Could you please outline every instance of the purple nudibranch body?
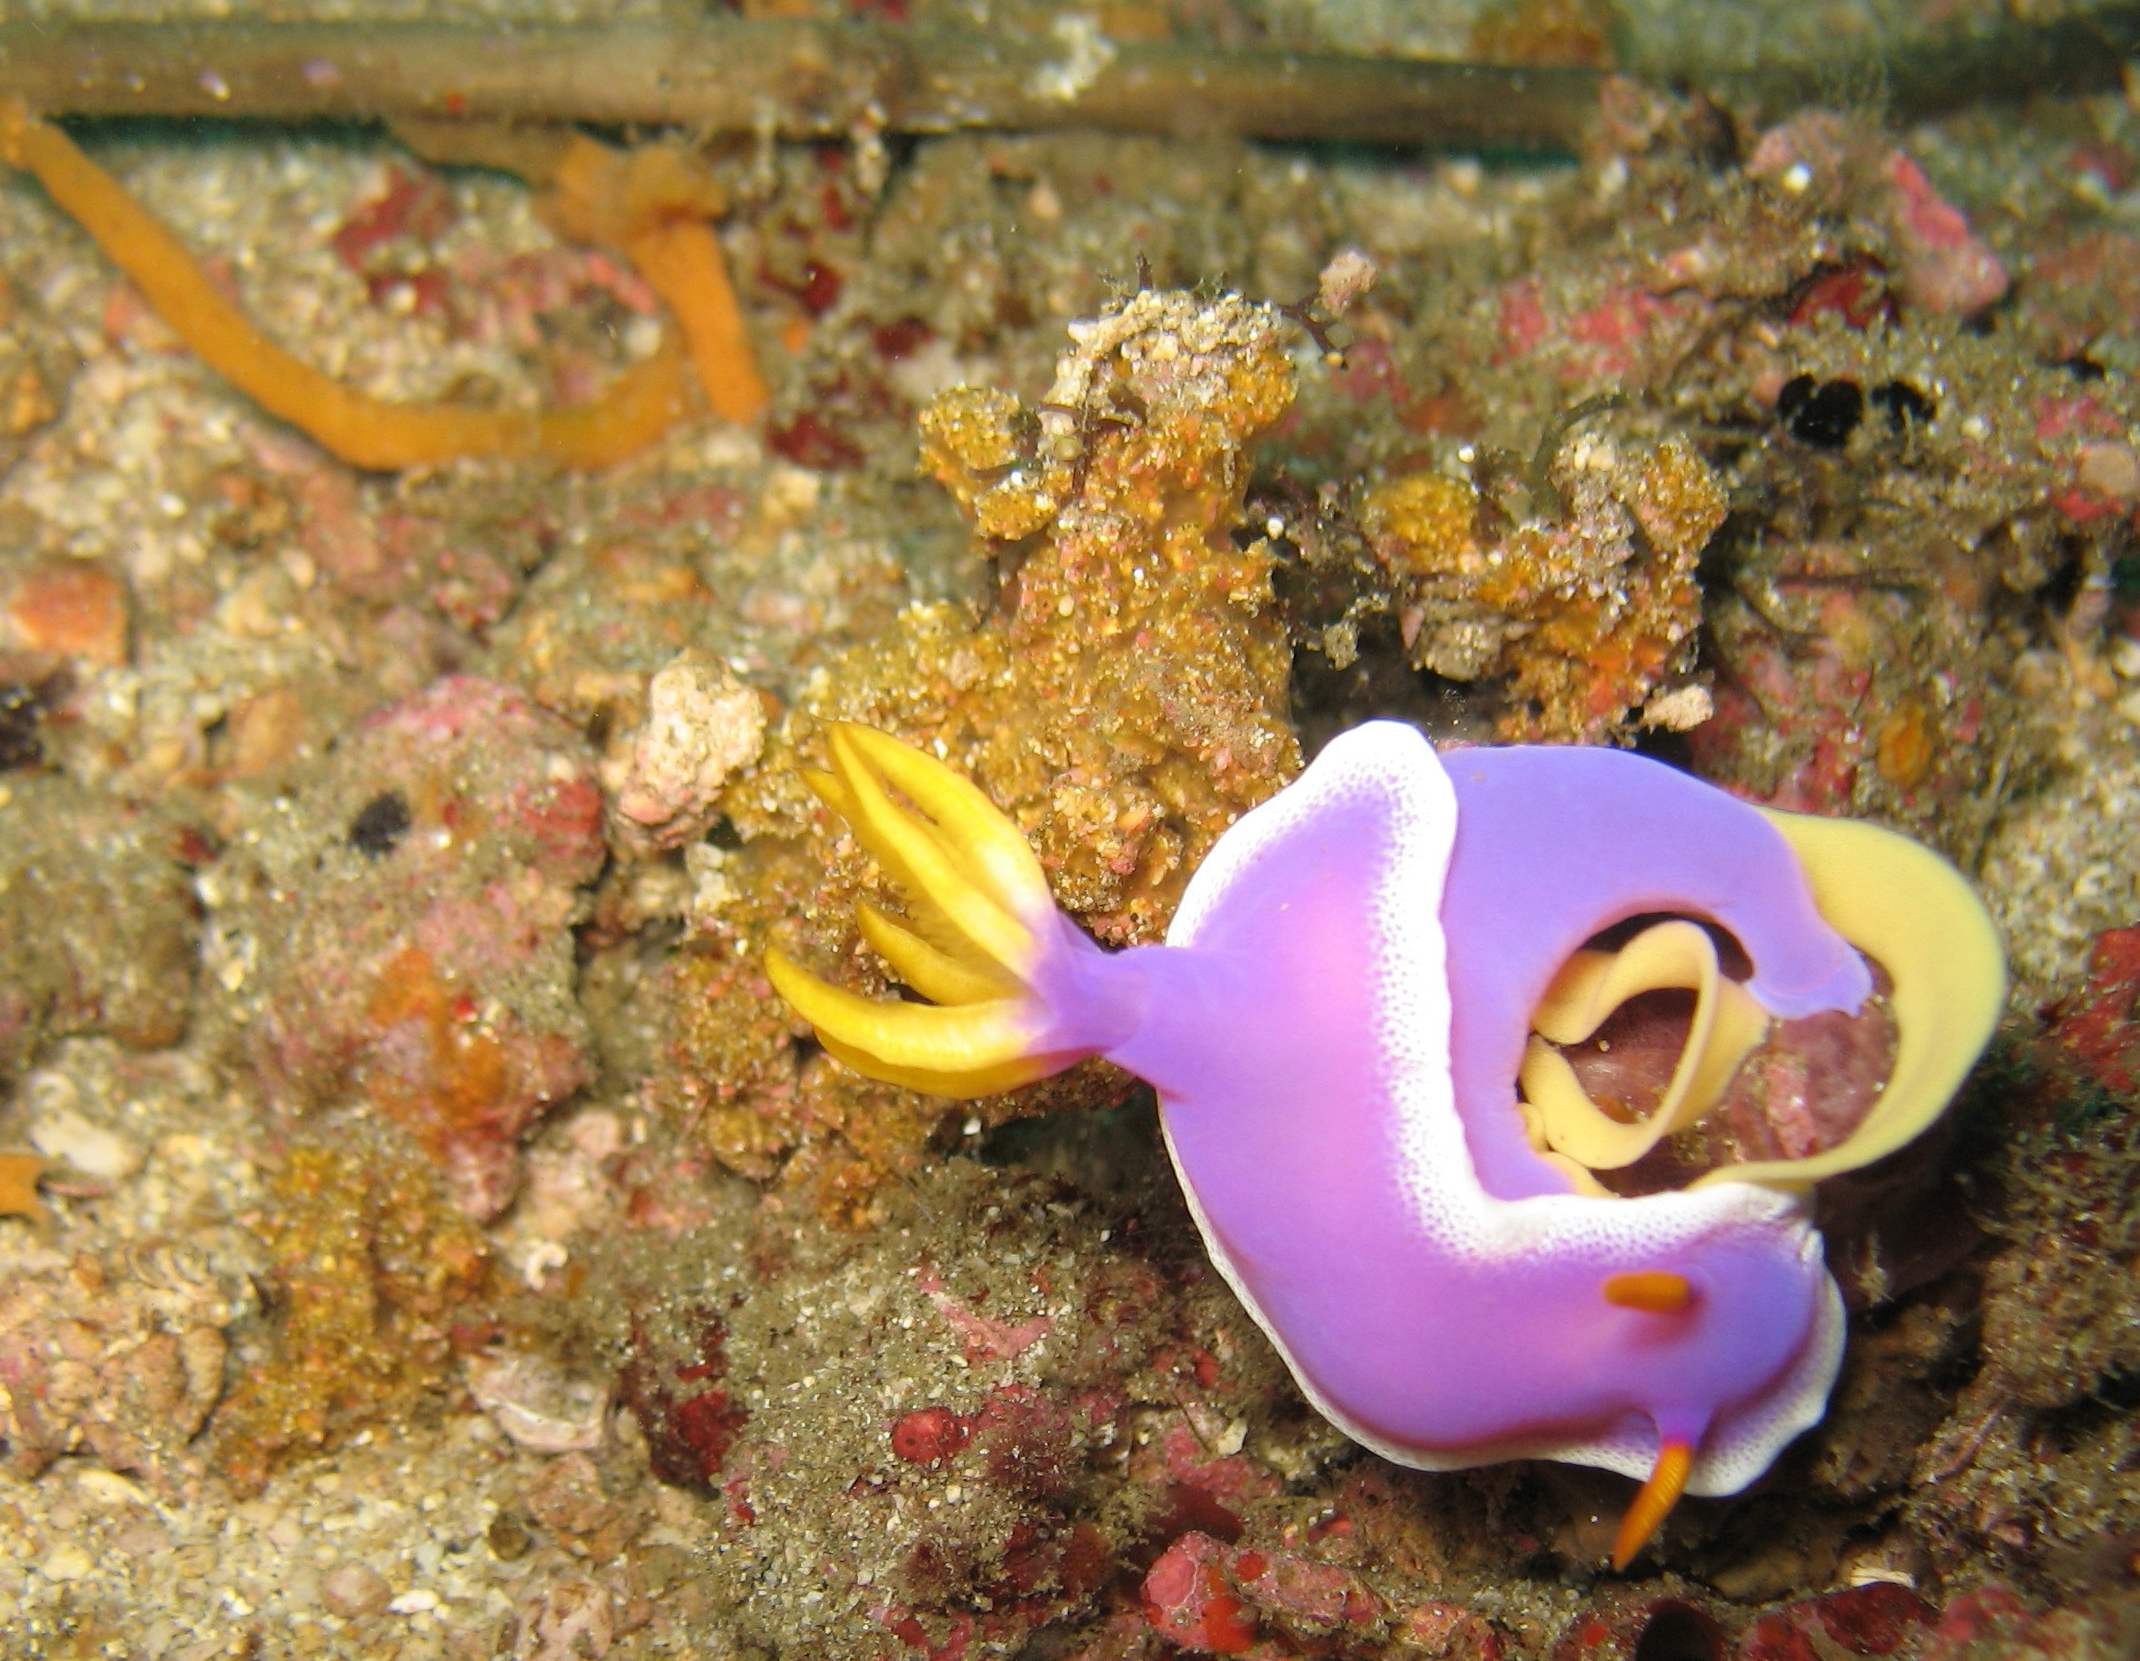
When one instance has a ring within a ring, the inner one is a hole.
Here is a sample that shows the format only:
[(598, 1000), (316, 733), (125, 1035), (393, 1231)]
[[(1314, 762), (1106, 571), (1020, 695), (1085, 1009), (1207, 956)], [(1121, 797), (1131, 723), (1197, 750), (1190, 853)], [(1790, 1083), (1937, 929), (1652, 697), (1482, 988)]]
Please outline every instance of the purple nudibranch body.
[[(1073, 928), (1056, 929), (1031, 982), (1054, 1019), (1046, 1048), (1105, 1055), (1156, 1086), (1167, 1143), (1211, 1254), (1318, 1408), (1355, 1439), (1404, 1464), (1439, 1469), (1536, 1454), (1646, 1474), (1662, 1438), (1700, 1447), (1687, 1484), (1699, 1493), (1738, 1489), (1819, 1415), (1841, 1351), (1841, 1306), (1802, 1206), (1752, 1185), (1629, 1200), (1572, 1193), (1569, 1178), (1526, 1145), (1509, 1097), (1531, 1012), (1560, 963), (1600, 928), (1643, 913), (1691, 909), (1664, 872), (1676, 853), (1700, 850), (1699, 909), (1740, 935), (1757, 969), (1788, 984), (1791, 1014), (1855, 1006), (1870, 987), (1862, 962), (1819, 918), (1778, 834), (1751, 808), (1658, 765), (1616, 751), (1531, 749), (1454, 751), (1445, 766), (1412, 728), (1373, 722), (1335, 739), (1300, 780), (1238, 822), (1191, 880), (1164, 946), (1106, 955)], [(1684, 1274), (1702, 1295), (1676, 1315), (1611, 1306), (1599, 1290), (1610, 1275), (1658, 1269)], [(1625, 854), (1609, 862), (1576, 857), (1577, 834)]]
[[(1294, 784), (1243, 817), (1193, 875), (1163, 945), (1104, 953), (1049, 902), (1006, 824), (971, 845), (976, 893), (932, 884), (930, 859), (956, 863), (973, 801), (985, 799), (945, 769), (881, 736), (834, 729), (838, 777), (820, 776), (826, 797), (909, 888), (927, 889), (913, 935), (865, 929), (909, 979), (936, 982), (935, 952), (992, 899), (1009, 918), (975, 927), (1011, 944), (964, 965), (995, 980), (962, 995), (950, 968), (939, 984), (917, 984), (954, 1008), (899, 1013), (823, 986), (784, 960), (768, 958), (776, 983), (838, 1054), (869, 1071), (964, 1094), (1043, 1074), (1095, 1053), (1146, 1078), (1157, 1089), (1166, 1144), (1214, 1263), (1264, 1330), (1313, 1404), (1342, 1430), (1393, 1461), (1444, 1470), (1522, 1456), (1598, 1465), (1648, 1480), (1624, 1524), (1615, 1559), (1624, 1562), (1681, 1492), (1735, 1492), (1822, 1413), (1843, 1349), (1844, 1314), (1803, 1195), (1761, 1181), (1725, 1180), (1623, 1199), (1600, 1189), (1518, 1103), (1516, 1079), (1563, 966), (1603, 929), (1675, 914), (1729, 932), (1753, 972), (1724, 992), (1773, 1017), (1854, 1010), (1871, 994), (1864, 958), (1818, 907), (1801, 852), (1780, 821), (1660, 764), (1609, 749), (1458, 749), (1438, 757), (1419, 732), (1377, 721), (1336, 738)], [(898, 851), (873, 839), (899, 810), (869, 771), (878, 767), (921, 811), (922, 843)], [(1904, 842), (1967, 933), (1982, 911), (1943, 863)], [(972, 798), (939, 797), (933, 767)], [(1942, 1103), (1959, 1071), (1942, 1062), (1936, 1086)], [(941, 1017), (938, 1030), (906, 1043), (915, 1022)]]

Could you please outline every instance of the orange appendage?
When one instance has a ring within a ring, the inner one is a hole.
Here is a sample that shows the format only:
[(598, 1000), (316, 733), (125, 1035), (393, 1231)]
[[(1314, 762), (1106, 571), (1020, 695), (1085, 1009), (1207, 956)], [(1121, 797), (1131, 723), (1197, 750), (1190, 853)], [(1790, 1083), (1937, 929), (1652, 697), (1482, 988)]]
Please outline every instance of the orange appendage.
[(703, 221), (668, 220), (628, 239), (624, 248), (632, 263), (678, 320), (709, 406), (722, 418), (742, 424), (755, 418), (766, 405), (770, 393), (758, 369), (712, 228)]
[(746, 423), (762, 412), (770, 394), (759, 370), (710, 220), (726, 207), (719, 184), (696, 158), (674, 146), (652, 145), (624, 152), (577, 135), (557, 161), (543, 206), (547, 222), (567, 237), (619, 247), (679, 322), (709, 406), (724, 419)]
[(404, 1026), (413, 1028), (418, 1040), (410, 1051), (389, 1063), (382, 1055), (367, 1072), (366, 1089), (375, 1106), (414, 1135), (435, 1157), (461, 1140), (493, 1133), (500, 1104), (511, 1081), (504, 1045), (468, 1016), (468, 1008), (441, 979), (430, 953), (409, 944), (383, 964), (365, 1014), (381, 1033)]
[(1625, 1272), (1608, 1276), (1601, 1285), (1605, 1301), (1620, 1307), (1656, 1313), (1677, 1313), (1691, 1306), (1695, 1291), (1686, 1277), (1673, 1271), (1649, 1270)]
[(684, 412), (686, 403), (684, 357), (667, 340), (654, 356), (628, 369), (593, 403), (562, 410), (523, 412), (445, 403), (401, 403), (379, 399), (345, 387), (276, 345), (217, 290), (180, 242), (56, 127), (31, 116), (18, 101), (0, 102), (0, 159), (31, 174), (130, 279), (191, 350), (268, 412), (298, 428), (338, 457), (360, 468), (390, 470), (474, 456), (541, 457), (572, 467), (600, 467), (623, 459), (660, 436)]
[(1613, 1569), (1623, 1571), (1654, 1534), (1680, 1498), (1691, 1469), (1693, 1449), (1689, 1442), (1666, 1439), (1661, 1445), (1652, 1471), (1625, 1513), (1616, 1532), (1611, 1558)]
[(43, 1227), (49, 1226), (49, 1214), (37, 1194), (37, 1183), (48, 1163), (35, 1153), (0, 1153), (0, 1216), (13, 1216), (27, 1218)]

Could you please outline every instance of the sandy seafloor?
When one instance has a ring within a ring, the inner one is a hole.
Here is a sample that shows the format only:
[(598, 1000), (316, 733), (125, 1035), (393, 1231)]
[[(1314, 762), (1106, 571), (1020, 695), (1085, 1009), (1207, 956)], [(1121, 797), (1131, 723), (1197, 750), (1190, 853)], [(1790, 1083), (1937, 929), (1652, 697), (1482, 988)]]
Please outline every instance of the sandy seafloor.
[[(1125, 35), (1364, 51), (1584, 53), (1635, 63), (1861, 48), (1833, 109), (1749, 122), (1693, 99), (1617, 91), (1583, 156), (1550, 160), (1061, 134), (716, 149), (721, 240), (772, 395), (749, 426), (694, 411), (639, 457), (596, 474), (500, 460), (361, 474), (256, 409), (198, 362), (30, 180), (0, 175), (0, 1150), (0, 1326), (0, 1655), (155, 1658), (1485, 1656), (2122, 1656), (2140, 1652), (2140, 1181), (2140, 856), (2140, 115), (2130, 91), (1895, 124), (1880, 106), (1880, 53), (1988, 7), (1856, 6), (1189, 0), (1091, 9)], [(1203, 1260), (1142, 1096), (1111, 1073), (968, 1107), (853, 1083), (786, 1018), (756, 969), (772, 938), (867, 991), (885, 985), (847, 923), (863, 863), (792, 781), (823, 714), (887, 724), (976, 770), (1041, 847), (1063, 903), (1110, 943), (1155, 938), (1195, 856), (1336, 727), (1387, 712), (1446, 737), (1636, 740), (1760, 800), (1896, 823), (1960, 862), (2000, 923), (2014, 977), (2005, 1026), (1943, 1126), (1823, 1204), (1853, 1336), (1830, 1415), (1745, 1496), (1687, 1503), (1626, 1576), (1601, 1564), (1627, 1482), (1545, 1463), (1430, 1476), (1389, 1467), (1322, 1424)], [(620, 253), (561, 242), (518, 177), (425, 164), (377, 133), (96, 125), (76, 135), (292, 351), (376, 395), (520, 406), (585, 397), (660, 339), (660, 307)], [(1187, 383), (1083, 417), (1072, 488), (1161, 506), (1124, 541), (1047, 526), (991, 547), (917, 464), (916, 413), (959, 383), (1043, 402), (1067, 329), (1138, 286), (1293, 302), (1349, 247), (1378, 273), (1337, 329), (1343, 369), (1290, 324), (1209, 348), (1225, 385), (1298, 383), (1275, 426)], [(334, 4), (272, 18), (661, 16), (646, 4)], [(1562, 588), (1482, 585), (1466, 558), (1553, 545), (1596, 562)], [(1159, 408), (1200, 414), (1149, 487), (1105, 448)], [(35, 2), (0, 21), (229, 15), (238, 7)], [(1416, 477), (1460, 481), (1467, 528), (1438, 534), (1389, 492)], [(1048, 7), (915, 3), (914, 17), (1012, 32), (1048, 27)], [(1177, 586), (1141, 600), (1115, 578), (1174, 560)], [(1207, 578), (1167, 527), (1210, 519)], [(1685, 499), (1702, 529), (1682, 549), (1659, 527)]]

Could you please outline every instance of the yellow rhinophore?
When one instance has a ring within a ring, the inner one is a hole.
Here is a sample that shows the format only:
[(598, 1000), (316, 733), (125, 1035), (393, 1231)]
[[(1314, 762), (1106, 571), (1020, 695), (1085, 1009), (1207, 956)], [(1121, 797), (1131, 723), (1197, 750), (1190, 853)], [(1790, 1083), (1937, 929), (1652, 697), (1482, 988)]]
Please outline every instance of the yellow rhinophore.
[(903, 893), (907, 914), (898, 920), (864, 901), (857, 905), (858, 927), (896, 975), (934, 1004), (864, 998), (831, 985), (770, 948), (764, 963), (775, 990), (813, 1027), (829, 1053), (870, 1076), (945, 1097), (964, 1098), (1003, 1092), (1060, 1070), (1061, 1060), (1042, 1049), (1043, 1013), (1027, 982), (1057, 915), (1042, 868), (1017, 829), (974, 784), (932, 757), (884, 733), (854, 723), (836, 722), (827, 727), (832, 769), (803, 775), (814, 792), (847, 822), (855, 838)]

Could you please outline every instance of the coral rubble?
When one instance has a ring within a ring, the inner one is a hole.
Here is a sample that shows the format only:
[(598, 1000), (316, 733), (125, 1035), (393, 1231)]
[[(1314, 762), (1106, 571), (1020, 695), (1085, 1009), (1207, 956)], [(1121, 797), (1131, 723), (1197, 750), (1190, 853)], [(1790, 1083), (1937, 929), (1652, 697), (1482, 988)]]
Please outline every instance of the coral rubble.
[[(1189, 871), (1225, 826), (1291, 775), (1299, 756), (1285, 713), (1289, 653), (1270, 597), (1268, 552), (1233, 542), (1254, 439), (1282, 415), (1291, 396), (1290, 326), (1272, 310), (1241, 299), (1144, 290), (1076, 329), (1046, 399), (1030, 410), (1006, 396), (960, 388), (943, 394), (922, 417), (924, 464), (972, 517), (982, 553), (1002, 571), (999, 599), (974, 622), (943, 606), (910, 609), (879, 639), (842, 656), (806, 691), (752, 773), (726, 795), (725, 812), (746, 843), (723, 867), (728, 904), (708, 910), (709, 929), (675, 970), (678, 1085), (725, 1163), (760, 1172), (788, 1148), (816, 1143), (800, 1168), (843, 1208), (909, 1152), (940, 1114), (911, 1097), (887, 1114), (881, 1093), (820, 1059), (796, 1074), (787, 1023), (755, 965), (765, 940), (779, 937), (872, 974), (845, 917), (864, 865), (806, 803), (793, 768), (812, 751), (815, 721), (840, 715), (885, 725), (969, 767), (1030, 833), (1059, 898), (1102, 939), (1125, 942), (1157, 936)], [(1059, 1087), (1028, 1104), (1117, 1097), (1120, 1083), (1090, 1080)], [(802, 851), (787, 842), (800, 823), (813, 827)], [(810, 920), (808, 942), (794, 940), (795, 916)]]

